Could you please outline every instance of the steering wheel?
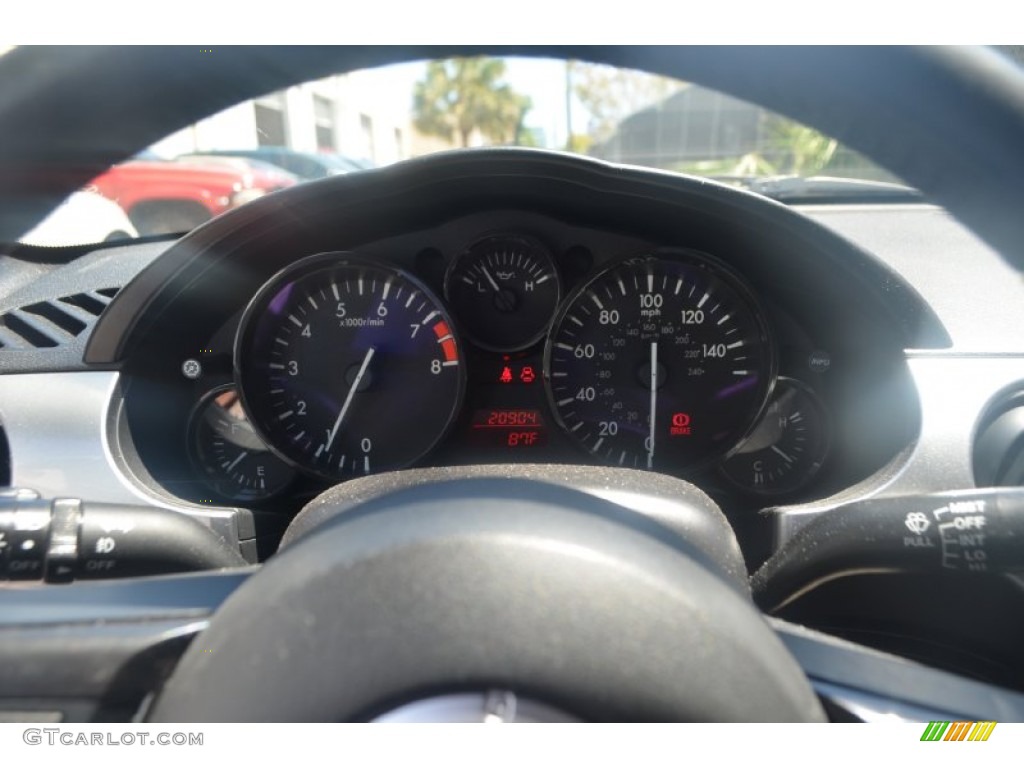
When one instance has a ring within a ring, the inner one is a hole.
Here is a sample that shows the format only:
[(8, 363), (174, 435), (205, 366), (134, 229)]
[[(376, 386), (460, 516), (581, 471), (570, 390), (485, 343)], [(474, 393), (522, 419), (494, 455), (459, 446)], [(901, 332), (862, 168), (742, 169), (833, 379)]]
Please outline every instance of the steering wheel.
[[(712, 502), (682, 481), (662, 496), (678, 504), (674, 512), (657, 521), (561, 486), (492, 476), (400, 487), (349, 509), (344, 488), (331, 491), (319, 503), (331, 509), (326, 521), (294, 542), (233, 593), (184, 656), (150, 714), (153, 719), (341, 719), (404, 716), (411, 701), (440, 713), (453, 696), (480, 695), (486, 713), (507, 712), (512, 696), (524, 698), (540, 719), (663, 719), (816, 720), (824, 715), (799, 668), (757, 612), (729, 554), (706, 531), (733, 542)], [(692, 80), (762, 104), (829, 132), (887, 167), (950, 209), (1017, 265), (1024, 263), (1024, 219), (1018, 215), (1019, 181), (1024, 175), (1024, 76), (989, 51), (959, 50), (854, 49), (570, 49), (528, 50), (603, 61)], [(301, 79), (391, 60), (476, 52), (472, 49), (357, 49), (292, 51), (280, 62), (273, 51), (243, 48), (218, 60), (219, 76), (204, 81), (195, 61), (160, 62), (168, 88), (130, 89), (116, 100), (138, 115), (158, 98), (174, 124), (136, 126), (103, 145), (85, 129), (74, 155), (89, 147), (97, 166), (123, 159), (101, 146), (135, 150), (216, 108)], [(22, 136), (13, 148), (30, 161), (61, 159), (47, 132), (11, 132), (40, 113), (37, 101), (21, 117), (11, 110), (24, 104), (9, 94), (0, 97), (0, 136)], [(150, 64), (125, 65), (136, 54), (99, 51), (91, 54), (97, 77), (108, 76), (117, 89), (156, 75)], [(79, 76), (71, 70), (37, 99), (66, 97)], [(68, 178), (50, 182), (43, 196), (56, 195)], [(11, 143), (0, 151), (0, 165), (11, 162)], [(199, 97), (182, 87), (207, 82)], [(89, 100), (103, 101), (90, 81)], [(17, 192), (0, 185), (0, 200)]]
[[(281, 550), (226, 602), (188, 650), (158, 699), (150, 717), (171, 722), (184, 719), (236, 721), (406, 719), (449, 717), (469, 719), (500, 714), (456, 705), (468, 695), (501, 703), (501, 719), (531, 717), (544, 720), (647, 721), (713, 721), (821, 720), (822, 710), (798, 666), (752, 605), (739, 547), (725, 518), (709, 498), (686, 482), (633, 470), (571, 467), (565, 487), (529, 479), (540, 467), (519, 466), (407, 471), (352, 481), (325, 492), (297, 517)], [(643, 497), (650, 516), (571, 488), (614, 488)]]

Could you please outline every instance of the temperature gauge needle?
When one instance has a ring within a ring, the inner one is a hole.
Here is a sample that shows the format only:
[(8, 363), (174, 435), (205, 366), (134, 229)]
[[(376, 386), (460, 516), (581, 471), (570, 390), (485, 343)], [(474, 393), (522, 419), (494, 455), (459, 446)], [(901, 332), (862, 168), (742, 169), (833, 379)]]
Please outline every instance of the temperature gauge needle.
[(375, 353), (375, 347), (370, 347), (367, 351), (360, 367), (351, 385), (325, 445), (325, 452), (330, 450), (339, 428), (350, 406), (354, 396), (365, 374), (369, 364)]

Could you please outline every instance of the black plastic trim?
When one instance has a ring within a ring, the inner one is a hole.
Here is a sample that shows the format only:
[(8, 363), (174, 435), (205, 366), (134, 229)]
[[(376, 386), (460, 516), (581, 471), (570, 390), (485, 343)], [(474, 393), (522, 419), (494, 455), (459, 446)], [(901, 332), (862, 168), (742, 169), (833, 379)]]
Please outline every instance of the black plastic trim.
[(940, 714), (952, 714), (967, 720), (993, 720), (1001, 722), (1024, 722), (1024, 694), (988, 685), (858, 645), (771, 617), (769, 623), (811, 680), (839, 685), (852, 691), (863, 691), (877, 697), (884, 697)]
[(664, 211), (663, 229), (683, 211), (725, 224), (787, 237), (791, 262), (779, 265), (779, 269), (797, 269), (827, 260), (836, 298), (854, 295), (865, 311), (887, 320), (906, 348), (944, 348), (952, 343), (942, 324), (914, 288), (878, 259), (782, 205), (753, 194), (703, 180), (654, 171), (616, 166), (577, 156), (531, 150), (495, 149), (435, 154), (379, 170), (326, 179), (278, 192), (210, 221), (173, 246), (118, 294), (94, 329), (84, 356), (88, 364), (108, 366), (120, 363), (146, 336), (148, 329), (189, 289), (222, 262), (245, 262), (247, 270), (259, 268), (246, 257), (246, 243), (271, 237), (297, 237), (320, 220), (345, 231), (350, 242), (387, 236), (483, 206), (568, 211), (574, 216), (608, 214), (629, 222), (627, 211), (649, 219)]

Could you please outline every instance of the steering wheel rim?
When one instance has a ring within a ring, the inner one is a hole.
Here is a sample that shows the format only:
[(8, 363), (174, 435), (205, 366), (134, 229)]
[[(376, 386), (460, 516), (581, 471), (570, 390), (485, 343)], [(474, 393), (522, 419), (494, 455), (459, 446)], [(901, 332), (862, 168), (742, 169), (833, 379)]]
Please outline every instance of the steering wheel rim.
[[(229, 598), (179, 662), (148, 717), (155, 721), (345, 721), (369, 719), (444, 694), (506, 690), (571, 717), (594, 721), (823, 721), (824, 714), (802, 671), (753, 605), (745, 583), (728, 577), (736, 569), (707, 567), (708, 551), (699, 545), (702, 527), (721, 514), (700, 492), (689, 495), (675, 532), (641, 515), (577, 490), (521, 478), (493, 475), (427, 483), (385, 494), (332, 517), (272, 559)], [(323, 495), (344, 505), (337, 488)]]

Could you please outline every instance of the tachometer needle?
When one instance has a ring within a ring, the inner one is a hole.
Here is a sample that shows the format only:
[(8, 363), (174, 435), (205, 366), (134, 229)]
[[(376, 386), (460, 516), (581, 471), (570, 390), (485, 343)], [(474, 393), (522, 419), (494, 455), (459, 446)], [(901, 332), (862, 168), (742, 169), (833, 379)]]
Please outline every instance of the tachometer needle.
[(375, 352), (375, 347), (370, 347), (367, 351), (360, 367), (352, 383), (338, 415), (331, 431), (324, 449), (329, 452), (339, 428), (349, 408), (360, 383), (364, 376), (371, 360)]
[(657, 341), (651, 342), (650, 355), (650, 396), (649, 437), (648, 456), (647, 467), (652, 469), (655, 452), (655, 436), (657, 393)]

